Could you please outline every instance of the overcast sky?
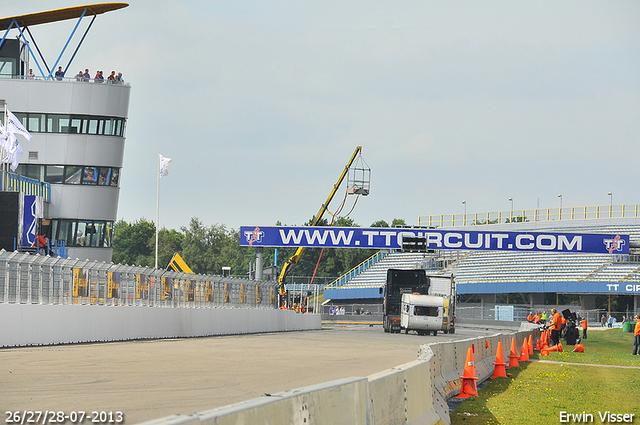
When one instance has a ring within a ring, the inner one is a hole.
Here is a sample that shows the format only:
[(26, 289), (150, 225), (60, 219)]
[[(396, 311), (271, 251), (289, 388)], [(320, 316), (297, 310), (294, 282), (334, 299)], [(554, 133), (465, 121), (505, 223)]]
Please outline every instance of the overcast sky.
[[(129, 222), (143, 218), (155, 221), (157, 152), (173, 159), (168, 175), (160, 180), (160, 226), (178, 230), (196, 216), (207, 225), (219, 223), (233, 229), (243, 225), (303, 224), (319, 210), (357, 146), (363, 146), (362, 156), (371, 169), (371, 195), (360, 198), (350, 217), (363, 227), (379, 220), (405, 219), (408, 224), (417, 224), (419, 215), (463, 213), (465, 200), (468, 212), (506, 211), (516, 209), (558, 207), (562, 193), (563, 206), (609, 205), (611, 191), (614, 204), (640, 204), (640, 2), (474, 1), (206, 1), (132, 0), (129, 7), (98, 16), (71, 67), (70, 76), (83, 68), (120, 71), (132, 86), (118, 217)], [(30, 28), (50, 64), (56, 60), (75, 20)], [(65, 0), (3, 1), (0, 16), (10, 16), (79, 5)], [(329, 209), (334, 211), (345, 192), (342, 186)], [(349, 196), (345, 212), (356, 199)], [(62, 60), (66, 65), (73, 49)]]

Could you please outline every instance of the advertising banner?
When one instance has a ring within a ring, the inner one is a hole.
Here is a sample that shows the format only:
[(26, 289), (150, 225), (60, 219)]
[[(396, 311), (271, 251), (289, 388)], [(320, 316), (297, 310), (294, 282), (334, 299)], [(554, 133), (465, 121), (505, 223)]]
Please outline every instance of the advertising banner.
[(24, 195), (23, 225), (22, 227), (23, 231), (22, 238), (22, 246), (26, 246), (30, 247), (34, 244), (37, 232), (37, 222), (38, 216), (37, 209), (37, 197), (34, 195)]
[(629, 254), (629, 235), (613, 234), (537, 232), (516, 232), (492, 231), (489, 226), (483, 226), (481, 231), (423, 229), (409, 228), (368, 228), (346, 227), (270, 227), (242, 226), (240, 230), (240, 246), (301, 247), (401, 249), (403, 237), (426, 238), (427, 249), (436, 250), (443, 249), (517, 251), (571, 252), (580, 253), (615, 254)]

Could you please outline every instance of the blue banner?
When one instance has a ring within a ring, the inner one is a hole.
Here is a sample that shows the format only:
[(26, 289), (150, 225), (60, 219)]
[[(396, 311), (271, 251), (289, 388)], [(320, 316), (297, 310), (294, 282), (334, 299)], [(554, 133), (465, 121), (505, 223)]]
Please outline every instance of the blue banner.
[(487, 225), (485, 231), (442, 230), (428, 229), (396, 228), (323, 227), (322, 227), (270, 227), (242, 226), (240, 230), (240, 246), (301, 247), (360, 248), (387, 249), (401, 249), (403, 237), (426, 237), (428, 249), (490, 250), (509, 251), (531, 251), (618, 254), (625, 255), (629, 253), (629, 235), (611, 234), (558, 233), (550, 232), (511, 232), (491, 231)]
[(22, 246), (26, 246), (31, 247), (35, 241), (37, 230), (37, 197), (34, 195), (24, 195), (23, 225)]

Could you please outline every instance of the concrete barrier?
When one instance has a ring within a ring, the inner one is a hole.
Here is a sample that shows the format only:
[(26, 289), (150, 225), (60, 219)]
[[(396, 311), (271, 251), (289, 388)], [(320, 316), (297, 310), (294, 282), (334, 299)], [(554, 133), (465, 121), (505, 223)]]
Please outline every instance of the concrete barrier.
[(0, 335), (0, 347), (12, 347), (74, 343), (189, 337), (321, 329), (320, 315), (302, 315), (290, 310), (266, 309), (200, 308), (167, 308), (136, 306), (55, 305), (0, 303), (0, 322), (4, 328)]
[(174, 415), (142, 423), (146, 425), (226, 425), (245, 424), (284, 425), (343, 424), (347, 425), (372, 424), (404, 424), (415, 425), (450, 424), (449, 409), (446, 401), (459, 393), (468, 349), (473, 347), (476, 375), (480, 382), (492, 377), (498, 341), (502, 342), (503, 354), (507, 360), (511, 343), (515, 337), (518, 350), (530, 334), (536, 336), (537, 328), (462, 340), (420, 345), (417, 360), (362, 378), (349, 378), (284, 392), (190, 415)]

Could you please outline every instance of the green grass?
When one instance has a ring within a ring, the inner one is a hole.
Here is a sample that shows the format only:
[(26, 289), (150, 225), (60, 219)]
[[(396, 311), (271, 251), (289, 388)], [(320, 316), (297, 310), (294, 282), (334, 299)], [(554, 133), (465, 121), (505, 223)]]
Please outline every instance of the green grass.
[(547, 357), (535, 354), (530, 358), (553, 361), (561, 363), (522, 362), (520, 367), (507, 370), (509, 376), (489, 381), (479, 392), (479, 396), (465, 400), (450, 414), (453, 425), (464, 424), (530, 424), (543, 425), (560, 423), (560, 411), (576, 414), (588, 413), (593, 415), (593, 423), (602, 424), (598, 412), (605, 412), (635, 414), (632, 423), (640, 423), (640, 369), (609, 367), (603, 366), (599, 367), (573, 363), (581, 363), (640, 367), (640, 356), (631, 356), (633, 336), (618, 329), (589, 332), (588, 339), (583, 341), (586, 353), (552, 353)]

